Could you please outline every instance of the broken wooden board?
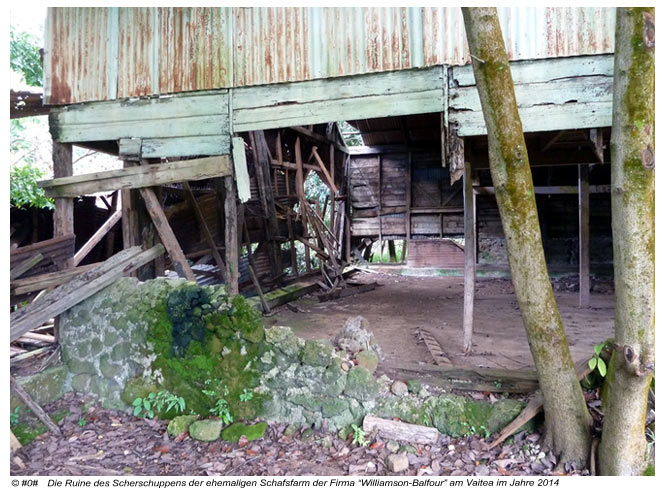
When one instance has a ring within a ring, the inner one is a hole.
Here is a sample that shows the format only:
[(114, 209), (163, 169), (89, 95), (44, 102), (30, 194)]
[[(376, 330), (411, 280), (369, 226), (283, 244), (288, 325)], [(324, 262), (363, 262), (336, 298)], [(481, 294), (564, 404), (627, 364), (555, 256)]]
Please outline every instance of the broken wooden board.
[(62, 264), (68, 259), (74, 256), (76, 236), (72, 233), (59, 237), (34, 243), (30, 245), (12, 250), (10, 253), (10, 268), (14, 268), (20, 263), (28, 259), (37, 253), (42, 254), (43, 258), (41, 262), (28, 271), (26, 277), (48, 272), (55, 271), (58, 264)]
[(363, 430), (366, 434), (377, 433), (383, 440), (394, 440), (418, 444), (426, 444), (433, 445), (437, 443), (440, 435), (439, 431), (433, 427), (429, 427), (397, 421), (384, 419), (370, 415), (366, 415), (363, 421)]
[(58, 286), (70, 280), (80, 274), (91, 270), (100, 265), (100, 263), (95, 263), (61, 271), (37, 275), (10, 281), (10, 295), (15, 296), (38, 291), (52, 287)]
[(21, 262), (10, 270), (10, 280), (16, 279), (23, 275), (42, 261), (44, 257), (41, 253), (37, 252), (36, 254), (25, 260)]
[(468, 368), (422, 364), (415, 364), (383, 363), (380, 368), (391, 377), (417, 379), (424, 383), (446, 389), (454, 389), (470, 391), (504, 392), (519, 393), (529, 393), (538, 389), (538, 377), (535, 371), (508, 370), (488, 368)]
[(134, 189), (174, 183), (185, 181), (194, 181), (223, 176), (231, 175), (231, 169), (228, 155), (217, 156), (163, 163), (141, 165), (119, 169), (42, 181), (38, 182), (39, 186), (45, 189), (47, 197), (75, 197), (83, 195), (125, 189)]
[(14, 312), (10, 316), (10, 342), (15, 340), (31, 330), (41, 326), (48, 320), (57, 316), (91, 296), (124, 275), (130, 273), (164, 253), (164, 247), (159, 244), (146, 251), (142, 251), (138, 246), (121, 251), (94, 269), (78, 276), (69, 282), (46, 294), (29, 305)]
[(432, 333), (425, 329), (420, 328), (421, 337), (422, 337), (429, 352), (437, 365), (446, 366), (454, 366), (452, 362), (441, 346)]

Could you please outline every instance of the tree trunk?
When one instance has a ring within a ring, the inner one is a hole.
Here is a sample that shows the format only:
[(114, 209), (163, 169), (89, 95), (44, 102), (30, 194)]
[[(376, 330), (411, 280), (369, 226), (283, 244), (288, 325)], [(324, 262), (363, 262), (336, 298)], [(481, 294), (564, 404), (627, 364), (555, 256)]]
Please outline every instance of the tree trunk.
[(655, 82), (654, 35), (655, 29), (654, 8), (618, 8), (616, 24), (612, 136), (611, 141), (612, 203), (612, 220), (616, 305), (615, 310), (615, 336), (618, 347), (611, 358), (605, 384), (603, 407), (605, 415), (602, 438), (599, 448), (599, 466), (603, 475), (632, 475), (641, 473), (646, 465), (645, 417), (649, 390), (653, 372), (655, 336), (654, 284), (655, 224), (654, 167), (654, 92)]
[(468, 42), (472, 54), (474, 74), (487, 128), (490, 168), (498, 206), (506, 239), (511, 276), (543, 394), (546, 426), (545, 441), (560, 458), (559, 464), (568, 462), (587, 463), (590, 445), (589, 416), (570, 352), (558, 308), (554, 297), (545, 262), (532, 179), (521, 122), (517, 108), (511, 72), (495, 8), (462, 8)]

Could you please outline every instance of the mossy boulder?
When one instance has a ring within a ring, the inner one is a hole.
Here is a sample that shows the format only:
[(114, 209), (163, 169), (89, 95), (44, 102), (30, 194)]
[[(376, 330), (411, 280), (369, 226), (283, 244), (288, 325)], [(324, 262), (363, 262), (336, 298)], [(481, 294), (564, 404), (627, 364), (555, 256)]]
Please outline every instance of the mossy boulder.
[(379, 358), (377, 353), (372, 351), (361, 351), (356, 354), (357, 365), (366, 368), (369, 372), (373, 374), (376, 370), (378, 366), (379, 362)]
[(304, 346), (305, 342), (294, 334), (290, 328), (279, 326), (274, 326), (271, 328), (265, 330), (265, 341), (274, 346), (285, 355), (294, 359), (298, 359), (300, 351)]
[(267, 423), (263, 422), (252, 425), (246, 425), (237, 421), (223, 430), (221, 434), (221, 438), (226, 441), (234, 443), (237, 443), (244, 434), (248, 441), (253, 441), (259, 439), (264, 435), (267, 428)]
[(346, 383), (343, 393), (347, 396), (363, 401), (375, 398), (378, 394), (380, 387), (378, 383), (373, 377), (371, 373), (365, 368), (360, 366), (356, 366), (350, 370), (347, 376)]
[(219, 439), (224, 423), (218, 419), (206, 419), (204, 420), (198, 420), (191, 423), (189, 427), (189, 434), (193, 439), (204, 442), (211, 442)]
[(324, 340), (315, 341), (311, 340), (306, 340), (300, 355), (300, 359), (302, 363), (313, 366), (327, 367), (333, 362), (333, 352), (334, 350), (331, 342)]
[(198, 419), (198, 415), (181, 415), (173, 418), (169, 423), (167, 427), (167, 431), (168, 435), (172, 437), (176, 437), (183, 433), (188, 432), (189, 429), (192, 423)]

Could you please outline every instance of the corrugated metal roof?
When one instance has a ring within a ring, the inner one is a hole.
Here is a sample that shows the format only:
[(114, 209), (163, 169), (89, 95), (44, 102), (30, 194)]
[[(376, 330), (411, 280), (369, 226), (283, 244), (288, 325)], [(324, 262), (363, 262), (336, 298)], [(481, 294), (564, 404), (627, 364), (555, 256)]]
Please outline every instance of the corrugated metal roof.
[[(342, 8), (305, 8), (285, 7), (263, 8), (49, 8), (45, 40), (45, 93), (47, 103), (57, 104), (155, 94), (297, 81), (446, 64), (461, 65), (469, 61), (462, 16), (459, 8), (435, 7), (384, 8), (374, 7)], [(509, 55), (515, 60), (606, 53), (613, 51), (615, 8), (555, 8), (531, 7), (527, 8), (498, 8), (499, 15)]]

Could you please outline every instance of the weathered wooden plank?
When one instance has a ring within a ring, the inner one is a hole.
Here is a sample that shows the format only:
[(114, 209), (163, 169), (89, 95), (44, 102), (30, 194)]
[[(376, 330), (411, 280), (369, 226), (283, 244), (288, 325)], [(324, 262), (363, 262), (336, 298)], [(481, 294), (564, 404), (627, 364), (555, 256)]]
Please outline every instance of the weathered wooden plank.
[[(611, 127), (611, 117), (612, 101), (575, 103), (556, 105), (542, 105), (519, 108), (524, 132), (552, 131), (566, 129), (576, 129), (606, 127)], [(462, 137), (482, 135), (487, 134), (482, 111), (451, 111), (449, 115), (450, 123), (458, 128), (458, 135)]]
[(308, 103), (273, 106), (234, 110), (233, 131), (237, 132), (323, 123), (333, 120), (350, 120), (438, 112), (443, 111), (443, 89), (427, 91), (357, 97), (345, 99), (327, 99)]
[(14, 341), (25, 333), (44, 324), (48, 320), (57, 316), (110, 284), (118, 278), (135, 270), (164, 252), (164, 247), (158, 245), (142, 253), (140, 247), (124, 250), (92, 270), (82, 274), (69, 282), (44, 295), (38, 300), (25, 307), (18, 310), (10, 315), (10, 341)]
[(208, 136), (185, 136), (170, 138), (144, 138), (142, 141), (141, 154), (142, 158), (155, 158), (182, 157), (206, 155), (210, 156), (217, 155), (225, 155), (230, 153), (230, 137), (228, 133), (224, 132), (225, 133)]
[[(513, 81), (515, 85), (531, 83), (545, 82), (566, 77), (581, 77), (597, 75), (613, 77), (614, 65), (613, 55), (608, 55), (599, 55), (553, 58), (539, 60), (515, 61), (510, 64)], [(457, 87), (476, 85), (471, 64), (463, 66), (456, 66), (451, 68), (452, 73), (449, 84), (451, 91)]]
[(71, 197), (99, 192), (147, 187), (185, 181), (195, 181), (220, 176), (230, 175), (230, 163), (227, 155), (156, 164), (150, 164), (102, 172), (99, 172), (38, 182), (39, 186), (46, 189), (46, 194), (50, 196), (64, 196)]
[(120, 208), (113, 213), (106, 221), (79, 250), (74, 254), (73, 265), (77, 266), (88, 254), (101, 240), (107, 233), (122, 217), (122, 209)]
[(442, 89), (444, 77), (441, 65), (430, 68), (384, 72), (346, 77), (340, 77), (309, 81), (236, 88), (232, 94), (232, 104), (234, 112), (238, 110), (269, 106), (279, 106), (283, 107), (293, 104), (301, 104), (324, 100), (361, 98), (379, 94), (402, 94), (412, 92), (420, 92), (437, 89)]
[(239, 200), (243, 203), (247, 201), (251, 198), (250, 181), (247, 165), (244, 141), (242, 137), (232, 137), (232, 144), (233, 158), (238, 196)]
[(18, 264), (18, 265), (10, 269), (10, 280), (16, 279), (23, 275), (42, 261), (44, 257), (41, 253), (36, 253), (34, 255)]
[(184, 94), (173, 96), (147, 97), (75, 104), (53, 109), (52, 111), (58, 124), (63, 125), (86, 124), (96, 124), (104, 121), (127, 122), (172, 119), (183, 117), (203, 116), (223, 114), (228, 111), (228, 91), (221, 90), (213, 94)]
[(12, 280), (10, 283), (10, 295), (21, 295), (54, 287), (67, 282), (78, 275), (93, 269), (101, 264), (96, 263), (83, 266), (72, 268), (62, 271), (43, 274), (22, 279)]
[[(612, 100), (612, 78), (603, 76), (589, 77), (555, 80), (548, 82), (524, 84), (515, 86), (515, 91), (518, 107), (526, 107), (535, 105), (576, 103), (605, 102)], [(450, 92), (449, 106), (451, 110), (482, 111), (476, 86), (453, 88)]]
[(183, 116), (171, 118), (148, 120), (126, 121), (100, 121), (92, 123), (72, 124), (57, 128), (57, 141), (62, 142), (106, 141), (132, 137), (141, 138), (170, 138), (186, 136), (220, 135), (229, 130), (227, 114), (216, 114), (203, 116)]
[(179, 244), (170, 226), (159, 201), (151, 188), (141, 188), (140, 192), (145, 204), (147, 210), (153, 222), (163, 244), (167, 251), (169, 256), (173, 262), (174, 268), (179, 275), (191, 281), (196, 281), (195, 276), (189, 265)]

